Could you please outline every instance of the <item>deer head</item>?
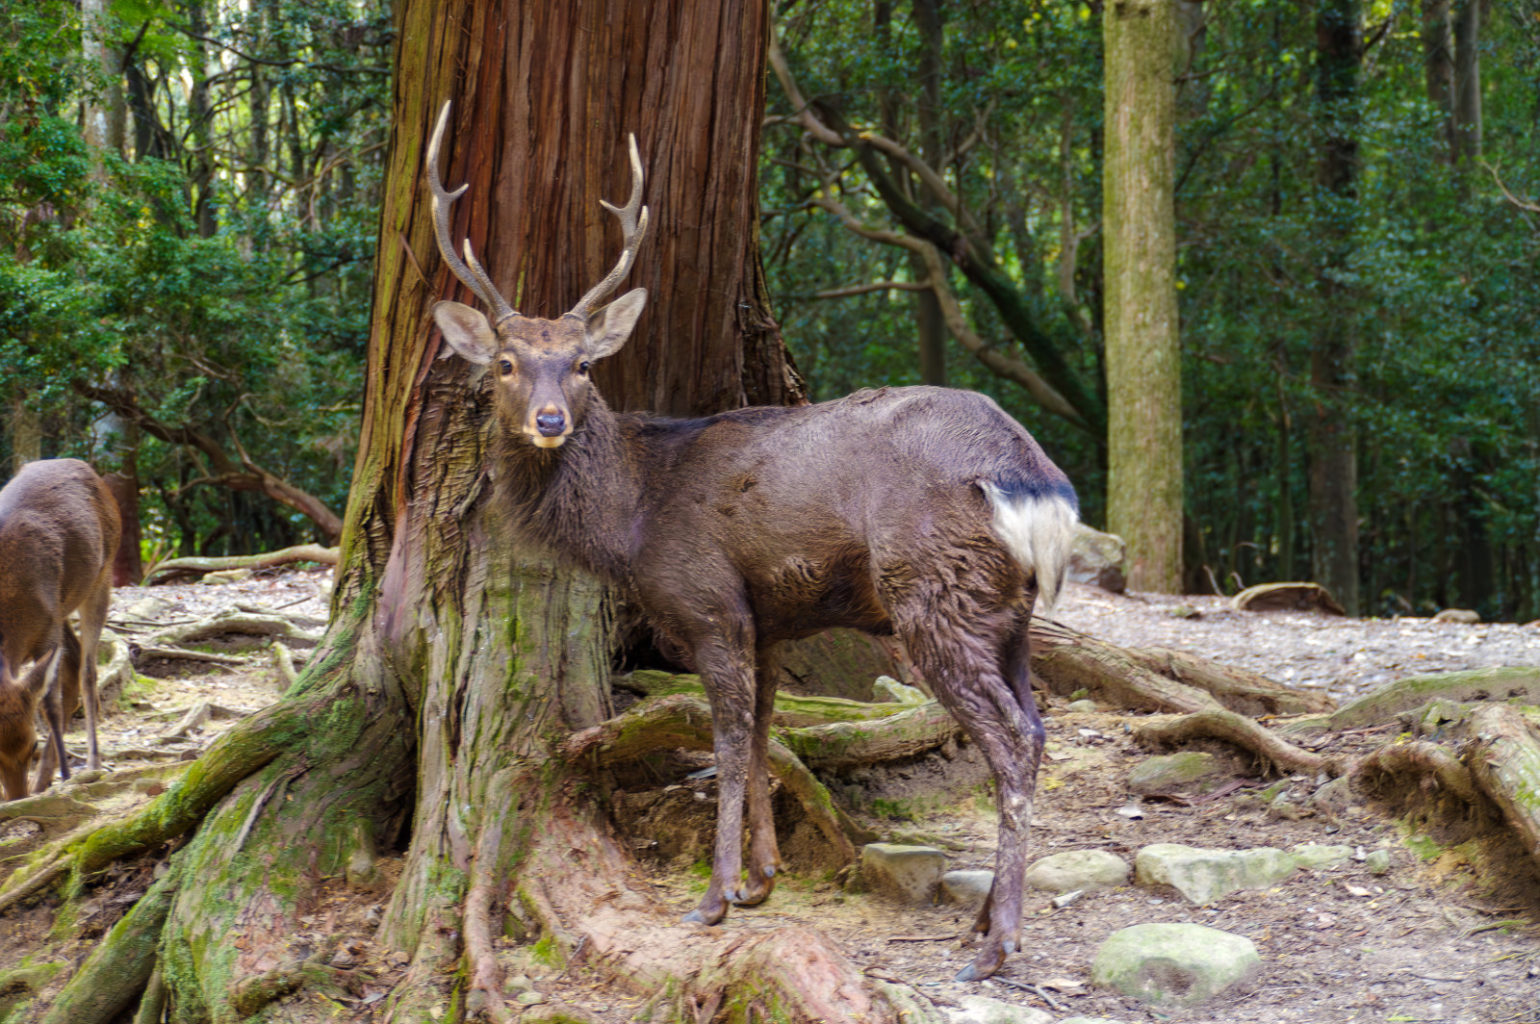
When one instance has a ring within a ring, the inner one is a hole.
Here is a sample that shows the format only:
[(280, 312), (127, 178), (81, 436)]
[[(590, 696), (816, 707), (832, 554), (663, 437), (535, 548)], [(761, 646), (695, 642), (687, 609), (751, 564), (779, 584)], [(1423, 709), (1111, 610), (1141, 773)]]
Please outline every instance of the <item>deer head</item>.
[(590, 379), (590, 364), (621, 349), (645, 306), (646, 290), (638, 287), (603, 308), (596, 308), (628, 274), (647, 228), (648, 209), (641, 205), (643, 173), (635, 136), (628, 137), (633, 181), (630, 198), (623, 208), (601, 200), (603, 207), (620, 219), (624, 235), (624, 250), (613, 269), (566, 313), (554, 320), (523, 316), (513, 309), (492, 283), (466, 240), (463, 260), (455, 253), (449, 230), (449, 207), (469, 186), (449, 192), (442, 186), (438, 169), (439, 151), (451, 106), (447, 101), (440, 112), (426, 157), (439, 251), (450, 269), (491, 311), (491, 319), (476, 308), (452, 300), (433, 304), (434, 317), (451, 349), (470, 362), (491, 367), (496, 376), (495, 390), (498, 413), (509, 435), (523, 435), (540, 448), (559, 448), (582, 421), (597, 393)]

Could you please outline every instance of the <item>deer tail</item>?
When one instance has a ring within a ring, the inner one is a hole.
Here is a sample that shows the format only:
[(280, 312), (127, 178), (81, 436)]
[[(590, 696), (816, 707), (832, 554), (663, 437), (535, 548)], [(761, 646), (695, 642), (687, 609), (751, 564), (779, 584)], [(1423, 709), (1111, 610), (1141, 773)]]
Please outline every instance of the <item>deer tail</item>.
[(1058, 597), (1070, 560), (1078, 515), (1078, 505), (1073, 490), (1066, 482), (1054, 487), (1001, 481), (981, 480), (978, 484), (990, 501), (994, 512), (992, 524), (995, 533), (1024, 568), (1033, 573), (1037, 582), (1039, 609), (1046, 610), (1052, 607)]

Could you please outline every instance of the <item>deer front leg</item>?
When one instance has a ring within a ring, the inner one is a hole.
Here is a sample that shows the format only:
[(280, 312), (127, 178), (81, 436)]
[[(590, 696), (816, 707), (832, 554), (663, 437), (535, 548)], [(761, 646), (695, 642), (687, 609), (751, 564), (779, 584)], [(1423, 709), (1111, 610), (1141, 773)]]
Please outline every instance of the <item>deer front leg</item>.
[(742, 880), (743, 820), (756, 699), (751, 647), (720, 638), (697, 647), (695, 660), (712, 709), (714, 747), (719, 795), (711, 881), (698, 906), (683, 919), (710, 925), (718, 923), (725, 915), (729, 903), (740, 902), (747, 896)]
[(763, 902), (773, 890), (780, 860), (769, 789), (768, 742), (774, 711), (774, 700), (777, 687), (777, 667), (773, 657), (768, 650), (759, 652), (756, 674), (756, 702), (751, 740), (746, 790), (749, 843), (746, 887), (738, 903), (742, 905), (756, 905)]

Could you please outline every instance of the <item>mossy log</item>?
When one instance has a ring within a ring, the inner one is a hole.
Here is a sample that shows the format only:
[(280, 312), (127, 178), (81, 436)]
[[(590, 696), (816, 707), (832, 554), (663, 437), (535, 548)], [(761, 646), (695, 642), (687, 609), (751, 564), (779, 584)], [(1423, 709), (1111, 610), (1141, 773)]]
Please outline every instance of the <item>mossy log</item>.
[(1497, 667), (1406, 677), (1387, 684), (1344, 705), (1329, 716), (1326, 723), (1329, 728), (1339, 730), (1375, 726), (1389, 721), (1397, 715), (1414, 710), (1435, 700), (1466, 702), (1481, 700), (1499, 701), (1518, 699), (1530, 704), (1540, 705), (1540, 667)]

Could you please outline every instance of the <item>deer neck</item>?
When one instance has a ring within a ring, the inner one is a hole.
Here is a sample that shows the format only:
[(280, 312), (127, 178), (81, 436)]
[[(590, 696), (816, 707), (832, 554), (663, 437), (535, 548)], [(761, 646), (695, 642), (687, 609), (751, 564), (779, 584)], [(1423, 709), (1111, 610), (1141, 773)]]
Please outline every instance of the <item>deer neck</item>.
[(617, 416), (595, 397), (582, 424), (559, 449), (542, 449), (530, 444), (528, 438), (505, 428), (499, 435), (500, 492), (522, 531), (563, 558), (614, 584), (629, 585), (631, 535), (641, 496), (636, 454), (627, 442)]

